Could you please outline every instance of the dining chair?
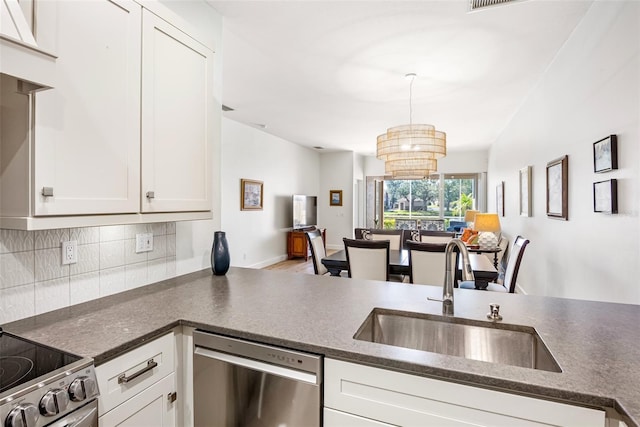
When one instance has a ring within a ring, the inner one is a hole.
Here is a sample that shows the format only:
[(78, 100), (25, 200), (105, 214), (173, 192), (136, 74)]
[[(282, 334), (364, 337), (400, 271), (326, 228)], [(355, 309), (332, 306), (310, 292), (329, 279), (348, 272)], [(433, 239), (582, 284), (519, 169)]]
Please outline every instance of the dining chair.
[[(412, 283), (442, 286), (444, 282), (446, 259), (445, 255), (446, 243), (427, 243), (412, 241), (407, 241), (406, 244), (409, 256), (409, 282)], [(451, 254), (455, 257), (456, 253)]]
[[(516, 284), (517, 276), (525, 249), (530, 241), (519, 235), (515, 238), (511, 248), (505, 271), (504, 279), (502, 283), (496, 282), (490, 282), (485, 290), (506, 293), (514, 293)], [(466, 282), (459, 282), (459, 288), (464, 289), (476, 289), (474, 282)]]
[(439, 244), (445, 244), (455, 237), (455, 232), (440, 231), (434, 230), (420, 230), (419, 237), (421, 242)]
[(354, 238), (357, 239), (365, 239), (366, 237), (369, 233), (370, 232), (368, 228), (354, 228)]
[(508, 260), (508, 253), (509, 241), (505, 236), (501, 236), (497, 247), (502, 250), (496, 254), (488, 253), (483, 254), (489, 259), (496, 264), (499, 271), (504, 277), (504, 272), (506, 269), (506, 264)]
[(402, 241), (403, 231), (402, 229), (387, 230), (383, 229), (371, 229), (369, 233), (369, 239), (375, 241), (379, 241), (388, 240), (390, 243), (389, 250), (400, 250)]
[(372, 240), (343, 238), (348, 266), (348, 277), (353, 278), (389, 281), (389, 250), (390, 242), (387, 240), (378, 241)]
[(315, 275), (324, 275), (328, 273), (327, 268), (322, 264), (321, 260), (326, 256), (326, 252), (324, 242), (320, 230), (315, 230), (306, 232), (307, 237), (311, 251)]

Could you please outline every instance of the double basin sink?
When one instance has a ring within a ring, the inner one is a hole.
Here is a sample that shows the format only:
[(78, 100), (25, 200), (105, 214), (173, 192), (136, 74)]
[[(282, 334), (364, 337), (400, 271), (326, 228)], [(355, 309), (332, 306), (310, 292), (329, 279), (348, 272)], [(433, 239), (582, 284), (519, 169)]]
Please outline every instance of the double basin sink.
[(431, 352), (494, 363), (555, 372), (563, 372), (536, 331), (532, 327), (425, 314), (374, 308), (357, 331), (354, 338), (359, 340)]

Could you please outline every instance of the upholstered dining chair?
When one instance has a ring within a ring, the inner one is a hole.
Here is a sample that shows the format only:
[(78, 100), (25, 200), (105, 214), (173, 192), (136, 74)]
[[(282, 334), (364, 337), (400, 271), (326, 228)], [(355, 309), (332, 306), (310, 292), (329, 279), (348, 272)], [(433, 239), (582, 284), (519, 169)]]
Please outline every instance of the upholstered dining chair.
[(323, 239), (320, 230), (315, 230), (306, 232), (307, 237), (311, 251), (315, 275), (324, 275), (328, 273), (327, 268), (323, 265), (321, 261), (326, 255), (325, 247)]
[[(530, 241), (519, 235), (515, 238), (511, 247), (505, 271), (504, 280), (500, 283), (492, 282), (488, 284), (486, 290), (507, 293), (514, 293), (516, 284), (517, 276), (525, 249)], [(459, 288), (464, 289), (475, 289), (475, 283), (466, 281), (459, 283)]]
[(403, 230), (399, 229), (388, 230), (382, 229), (371, 229), (369, 232), (369, 239), (375, 241), (389, 240), (390, 244), (389, 249), (392, 250), (400, 250), (402, 245)]
[(369, 233), (370, 232), (368, 228), (354, 228), (354, 238), (357, 239), (364, 239)]
[(440, 231), (434, 230), (420, 230), (419, 238), (420, 237), (419, 241), (427, 243), (441, 244), (445, 244), (455, 237), (455, 232)]
[(343, 238), (348, 266), (348, 277), (353, 278), (389, 281), (389, 250), (390, 242), (387, 240), (376, 241), (372, 240)]
[[(409, 282), (411, 283), (442, 286), (444, 282), (446, 259), (445, 255), (446, 243), (427, 243), (412, 241), (407, 241), (406, 246), (409, 256)], [(452, 255), (455, 259), (456, 253), (453, 251)]]

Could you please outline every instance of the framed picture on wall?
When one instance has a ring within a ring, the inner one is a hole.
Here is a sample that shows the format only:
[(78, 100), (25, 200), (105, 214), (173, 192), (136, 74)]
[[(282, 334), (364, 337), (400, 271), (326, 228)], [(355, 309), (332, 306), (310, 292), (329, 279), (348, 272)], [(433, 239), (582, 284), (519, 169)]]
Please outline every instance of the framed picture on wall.
[(254, 180), (241, 179), (241, 210), (263, 210), (263, 182)]
[(547, 163), (546, 171), (546, 194), (547, 216), (556, 219), (568, 220), (568, 156), (566, 155)]
[(532, 209), (531, 186), (531, 172), (532, 170), (531, 166), (528, 166), (519, 170), (519, 215), (521, 216), (530, 217), (532, 213)]
[(497, 185), (496, 190), (496, 210), (498, 214), (498, 215), (503, 217), (505, 216), (504, 209), (504, 181), (502, 181)]
[(342, 190), (330, 190), (330, 206), (342, 206)]
[(618, 169), (617, 154), (617, 139), (616, 135), (611, 135), (594, 143), (593, 146), (594, 172), (599, 173)]
[(612, 179), (607, 181), (595, 182), (593, 185), (594, 207), (594, 212), (599, 212), (613, 214), (618, 214), (617, 197), (617, 179)]

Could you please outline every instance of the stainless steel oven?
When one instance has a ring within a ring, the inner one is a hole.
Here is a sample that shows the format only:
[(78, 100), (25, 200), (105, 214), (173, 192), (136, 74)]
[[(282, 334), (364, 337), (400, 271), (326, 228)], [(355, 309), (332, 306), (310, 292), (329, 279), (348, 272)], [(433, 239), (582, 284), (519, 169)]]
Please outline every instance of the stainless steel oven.
[(252, 427), (275, 426), (299, 426), (312, 427), (321, 425), (322, 403), (322, 356), (299, 352), (236, 339), (196, 330), (194, 336), (194, 426), (248, 426)]
[(0, 328), (0, 424), (5, 427), (97, 427), (97, 403), (98, 391), (93, 360), (74, 355), (46, 346), (34, 342), (6, 332)]

